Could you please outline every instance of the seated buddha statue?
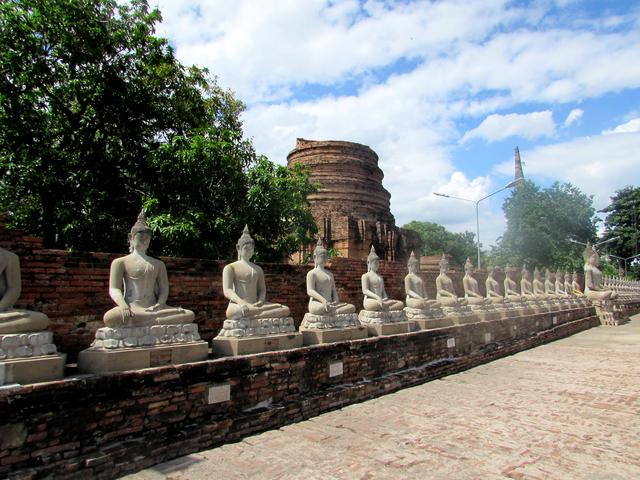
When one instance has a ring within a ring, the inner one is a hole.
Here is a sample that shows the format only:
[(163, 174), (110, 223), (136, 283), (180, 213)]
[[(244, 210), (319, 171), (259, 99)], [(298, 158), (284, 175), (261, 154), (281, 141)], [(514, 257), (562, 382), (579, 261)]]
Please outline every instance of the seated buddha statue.
[(492, 304), (502, 305), (511, 301), (503, 295), (500, 289), (499, 283), (495, 277), (498, 273), (498, 266), (494, 266), (489, 268), (487, 278), (485, 284), (486, 286), (487, 298)]
[(545, 278), (544, 285), (545, 293), (547, 297), (553, 299), (557, 299), (558, 295), (556, 293), (554, 278), (554, 276), (550, 269), (547, 268), (545, 271)]
[(578, 273), (574, 271), (572, 275), (571, 288), (573, 294), (579, 296), (583, 296), (584, 294), (581, 288), (581, 286), (578, 279)]
[(263, 269), (251, 261), (254, 251), (254, 241), (250, 235), (248, 228), (245, 224), (243, 232), (237, 243), (238, 260), (225, 266), (223, 270), (223, 294), (229, 301), (226, 313), (227, 320), (278, 318), (289, 317), (290, 311), (288, 307), (275, 303), (266, 302), (266, 287)]
[(177, 307), (171, 307), (165, 304), (169, 293), (169, 286), (166, 268), (163, 262), (146, 254), (151, 238), (151, 230), (147, 224), (145, 214), (142, 210), (129, 234), (130, 254), (113, 261), (110, 269), (109, 294), (117, 306), (106, 312), (103, 318), (105, 325), (109, 327), (132, 326), (147, 326), (159, 324), (183, 324), (193, 322), (195, 317), (192, 311)]
[(327, 315), (332, 316), (338, 314), (354, 314), (356, 309), (354, 305), (339, 301), (334, 278), (331, 272), (325, 268), (328, 256), (320, 238), (319, 238), (313, 253), (314, 263), (314, 268), (307, 273), (306, 280), (307, 293), (309, 298), (308, 312), (314, 315)]
[(554, 284), (555, 288), (555, 293), (560, 297), (566, 297), (569, 295), (565, 289), (564, 273), (558, 268), (555, 275), (555, 280)]
[(571, 275), (568, 271), (564, 271), (564, 290), (566, 294), (573, 297), (575, 295), (572, 288), (572, 282)]
[(12, 334), (42, 331), (46, 329), (49, 323), (49, 319), (45, 314), (33, 311), (14, 308), (14, 305), (20, 296), (21, 292), (21, 276), (19, 258), (17, 255), (7, 250), (0, 248), (0, 334)]
[(533, 289), (533, 285), (531, 281), (530, 274), (528, 270), (524, 264), (521, 270), (520, 290), (521, 294), (525, 299), (530, 300), (536, 300), (537, 296), (534, 293)]
[(596, 250), (588, 243), (583, 253), (583, 257), (585, 261), (584, 271), (585, 283), (584, 295), (595, 301), (608, 300), (612, 300), (618, 297), (617, 293), (612, 290), (603, 288), (603, 275), (599, 268), (599, 256)]
[(385, 291), (383, 278), (378, 274), (379, 264), (379, 258), (376, 253), (373, 244), (367, 258), (368, 272), (362, 275), (361, 280), (362, 291), (364, 295), (364, 299), (363, 304), (364, 310), (373, 312), (390, 311), (399, 311), (403, 310), (404, 306), (403, 302), (398, 300), (389, 299)]
[(414, 252), (412, 250), (408, 263), (408, 273), (405, 277), (404, 281), (406, 296), (405, 302), (407, 307), (424, 310), (441, 306), (438, 301), (428, 299), (423, 280), (417, 273), (419, 270), (419, 261), (415, 256)]
[(436, 296), (437, 301), (444, 307), (451, 307), (464, 306), (468, 305), (468, 299), (458, 297), (454, 289), (452, 280), (448, 275), (449, 263), (445, 255), (443, 253), (440, 262), (439, 261), (440, 272), (436, 280), (437, 295)]
[(467, 258), (464, 268), (465, 270), (465, 274), (463, 278), (463, 285), (465, 293), (465, 298), (469, 305), (478, 306), (492, 304), (491, 300), (484, 297), (479, 293), (478, 282), (473, 276), (474, 270), (473, 265), (469, 258)]
[(505, 268), (504, 291), (504, 296), (512, 302), (521, 302), (526, 299), (518, 292), (518, 288), (516, 283), (513, 277), (513, 270), (508, 264)]
[(542, 275), (538, 267), (534, 267), (533, 291), (535, 296), (539, 299), (545, 299), (545, 300), (549, 298), (545, 291), (545, 285), (543, 280)]

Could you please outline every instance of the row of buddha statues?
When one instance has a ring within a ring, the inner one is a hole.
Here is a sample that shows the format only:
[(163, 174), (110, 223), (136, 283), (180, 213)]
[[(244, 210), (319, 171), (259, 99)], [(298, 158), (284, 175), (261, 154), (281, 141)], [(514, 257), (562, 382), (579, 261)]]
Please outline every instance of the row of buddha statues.
[[(421, 328), (427, 328), (588, 306), (591, 302), (640, 297), (640, 283), (602, 277), (597, 252), (589, 244), (585, 252), (585, 288), (583, 293), (576, 273), (546, 270), (544, 277), (537, 267), (532, 276), (523, 266), (516, 281), (514, 269), (507, 267), (502, 287), (497, 279), (499, 268), (488, 269), (485, 285), (486, 294), (481, 294), (472, 263), (467, 259), (463, 280), (464, 296), (459, 296), (449, 275), (449, 262), (444, 254), (440, 261), (440, 272), (435, 281), (436, 297), (428, 298), (423, 278), (419, 275), (419, 261), (412, 251), (408, 264), (408, 273), (404, 279), (405, 301), (389, 298), (379, 271), (380, 260), (373, 246), (367, 259), (367, 271), (361, 278), (363, 301), (361, 310), (339, 299), (333, 274), (326, 268), (329, 253), (319, 239), (313, 254), (314, 266), (306, 275), (306, 289), (309, 297), (308, 308), (300, 327), (300, 332), (359, 329), (381, 325), (421, 322)], [(116, 305), (104, 314), (104, 327), (97, 330), (91, 350), (111, 350), (202, 342), (191, 310), (167, 305), (169, 286), (167, 271), (163, 262), (147, 254), (152, 232), (142, 211), (129, 234), (130, 253), (113, 261), (110, 268), (109, 295)], [(213, 343), (282, 335), (292, 338), (299, 334), (287, 306), (267, 301), (264, 271), (252, 261), (255, 244), (246, 226), (236, 245), (238, 259), (223, 268), (223, 293), (228, 303), (222, 328)], [(48, 318), (42, 313), (12, 308), (20, 294), (20, 272), (18, 256), (0, 248), (0, 359), (57, 353), (50, 332), (46, 332)], [(454, 319), (449, 324), (442, 319)]]

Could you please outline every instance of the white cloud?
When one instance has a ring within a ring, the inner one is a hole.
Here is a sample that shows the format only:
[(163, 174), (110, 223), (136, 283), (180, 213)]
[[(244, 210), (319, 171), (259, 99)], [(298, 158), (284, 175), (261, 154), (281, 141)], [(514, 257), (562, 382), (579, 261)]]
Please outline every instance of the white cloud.
[(571, 111), (566, 118), (564, 122), (564, 127), (568, 127), (581, 119), (584, 113), (585, 112), (581, 109), (577, 108), (572, 110)]
[(612, 129), (601, 132), (606, 135), (610, 134), (625, 133), (631, 133), (640, 132), (640, 118), (635, 118), (623, 124), (619, 125)]
[[(525, 176), (553, 180), (568, 181), (578, 187), (585, 193), (594, 195), (594, 204), (597, 209), (603, 208), (609, 204), (611, 195), (617, 190), (629, 185), (640, 185), (640, 171), (637, 157), (632, 153), (640, 150), (640, 132), (633, 132), (623, 135), (614, 135), (606, 134), (590, 137), (583, 137), (560, 143), (536, 147), (529, 151), (521, 151), (522, 158), (526, 161)], [(507, 174), (513, 169), (512, 162), (504, 162), (497, 167), (497, 171)]]
[(504, 139), (513, 136), (518, 136), (531, 139), (548, 136), (553, 136), (555, 132), (555, 125), (551, 110), (522, 114), (518, 114), (514, 113), (505, 115), (493, 114), (486, 117), (479, 126), (465, 133), (461, 140), (463, 143), (475, 138), (482, 138), (489, 141), (495, 141)]

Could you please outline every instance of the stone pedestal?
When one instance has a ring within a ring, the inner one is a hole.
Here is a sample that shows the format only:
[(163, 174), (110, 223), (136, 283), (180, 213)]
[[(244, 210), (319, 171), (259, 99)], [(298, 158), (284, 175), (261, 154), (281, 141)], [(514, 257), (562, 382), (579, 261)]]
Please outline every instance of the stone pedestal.
[(296, 332), (295, 333), (279, 334), (262, 336), (240, 337), (217, 337), (212, 340), (212, 350), (215, 356), (232, 356), (243, 355), (273, 351), (292, 349), (301, 347), (303, 343), (303, 334)]
[(368, 329), (366, 326), (358, 325), (360, 326), (329, 329), (306, 329), (300, 328), (300, 332), (303, 336), (303, 341), (304, 345), (311, 345), (347, 341), (360, 339), (368, 337)]
[(359, 312), (358, 318), (361, 324), (367, 327), (370, 336), (391, 335), (401, 333), (406, 333), (412, 331), (412, 322), (408, 322), (404, 311), (390, 311), (378, 312), (363, 310)]
[(406, 321), (398, 322), (382, 324), (370, 324), (366, 326), (369, 336), (375, 336), (392, 335), (406, 333), (410, 332), (414, 330), (413, 326), (414, 322)]
[(437, 307), (426, 309), (420, 309), (408, 307), (404, 308), (405, 315), (409, 321), (413, 322), (415, 329), (429, 329), (447, 327), (453, 325), (453, 322), (445, 316), (441, 308)]
[(615, 301), (609, 300), (599, 300), (601, 301), (592, 300), (592, 303), (596, 310), (596, 313), (602, 325), (611, 326), (617, 326), (625, 323), (630, 319), (620, 308), (616, 308)]
[(167, 365), (203, 361), (208, 358), (208, 344), (200, 339), (197, 324), (190, 324), (139, 326), (127, 326), (115, 328), (105, 327), (97, 330), (95, 339), (91, 347), (79, 353), (78, 362), (78, 367), (81, 372), (90, 373), (105, 373), (156, 367)]
[(13, 383), (26, 384), (58, 380), (64, 376), (64, 370), (66, 355), (57, 353), (57, 349), (53, 341), (53, 333), (48, 331), (0, 335), (0, 385)]
[(415, 318), (412, 320), (415, 325), (418, 329), (425, 330), (439, 328), (449, 327), (454, 325), (452, 319), (449, 317), (440, 317), (438, 318), (426, 318), (428, 319)]

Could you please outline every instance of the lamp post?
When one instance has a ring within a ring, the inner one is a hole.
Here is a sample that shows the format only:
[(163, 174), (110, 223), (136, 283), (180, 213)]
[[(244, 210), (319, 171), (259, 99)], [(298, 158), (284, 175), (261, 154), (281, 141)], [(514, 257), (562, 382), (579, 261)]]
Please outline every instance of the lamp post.
[[(610, 242), (616, 240), (620, 238), (621, 237), (617, 236), (600, 242), (595, 243), (593, 246), (594, 248), (599, 246)], [(567, 240), (570, 242), (578, 244), (585, 246), (588, 244), (583, 242), (568, 238)]]
[(616, 258), (624, 262), (624, 270), (625, 278), (628, 270), (627, 268), (627, 264), (628, 260), (630, 260), (640, 256), (640, 254), (636, 254), (636, 255), (625, 258), (612, 254), (607, 254), (607, 256)]
[(456, 199), (473, 203), (475, 204), (476, 218), (476, 229), (477, 251), (477, 268), (480, 269), (481, 267), (480, 235), (479, 222), (479, 203), (484, 200), (502, 191), (514, 187), (524, 179), (520, 177), (515, 179), (503, 187), (477, 200), (473, 200), (469, 199), (446, 194), (433, 192), (434, 195), (442, 197)]

